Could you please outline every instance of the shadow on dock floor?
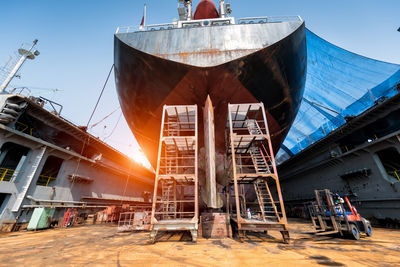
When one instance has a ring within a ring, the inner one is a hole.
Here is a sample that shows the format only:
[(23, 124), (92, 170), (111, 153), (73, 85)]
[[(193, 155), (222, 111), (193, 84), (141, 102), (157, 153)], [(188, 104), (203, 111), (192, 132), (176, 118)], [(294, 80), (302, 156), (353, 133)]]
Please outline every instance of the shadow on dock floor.
[(98, 225), (64, 229), (53, 229), (45, 231), (31, 232), (20, 232), (0, 235), (0, 246), (7, 249), (0, 250), (0, 266), (28, 265), (33, 266), (99, 265), (116, 266), (234, 266), (307, 266), (314, 265), (337, 266), (394, 266), (400, 262), (400, 230), (374, 228), (374, 236), (356, 241), (335, 236), (315, 236), (306, 233), (311, 231), (310, 224), (297, 220), (290, 223), (291, 236), (292, 240), (288, 245), (281, 243), (281, 237), (279, 232), (266, 234), (256, 233), (250, 233), (242, 244), (237, 239), (199, 239), (197, 243), (193, 243), (189, 233), (161, 233), (157, 238), (158, 242), (153, 245), (149, 245), (149, 232), (132, 232), (118, 233), (116, 228), (105, 225)]

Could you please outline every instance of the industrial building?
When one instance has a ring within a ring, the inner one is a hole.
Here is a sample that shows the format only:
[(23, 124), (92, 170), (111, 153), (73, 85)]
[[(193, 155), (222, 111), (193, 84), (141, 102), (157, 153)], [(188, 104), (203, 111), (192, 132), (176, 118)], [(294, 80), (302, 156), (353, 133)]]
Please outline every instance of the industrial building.
[(0, 224), (27, 224), (35, 208), (46, 207), (54, 209), (53, 219), (59, 219), (63, 217), (67, 208), (75, 207), (95, 211), (111, 205), (127, 203), (142, 203), (149, 202), (149, 194), (152, 190), (154, 181), (152, 172), (98, 139), (86, 132), (84, 128), (75, 125), (60, 116), (62, 107), (51, 101), (40, 98), (25, 96), (23, 91), (16, 94), (1, 94), (0, 99), (0, 132)]

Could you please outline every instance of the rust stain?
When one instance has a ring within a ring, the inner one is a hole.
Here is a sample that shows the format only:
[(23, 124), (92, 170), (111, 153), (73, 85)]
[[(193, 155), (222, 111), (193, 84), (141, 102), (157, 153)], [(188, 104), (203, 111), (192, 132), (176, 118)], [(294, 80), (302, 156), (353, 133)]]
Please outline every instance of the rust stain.
[(161, 57), (166, 59), (170, 57), (175, 57), (177, 56), (182, 58), (186, 58), (190, 56), (197, 55), (210, 56), (222, 54), (237, 53), (243, 54), (244, 53), (251, 53), (259, 51), (259, 49), (243, 49), (229, 50), (209, 49), (203, 49), (205, 50), (190, 52), (184, 52), (165, 54), (155, 54), (156, 56)]

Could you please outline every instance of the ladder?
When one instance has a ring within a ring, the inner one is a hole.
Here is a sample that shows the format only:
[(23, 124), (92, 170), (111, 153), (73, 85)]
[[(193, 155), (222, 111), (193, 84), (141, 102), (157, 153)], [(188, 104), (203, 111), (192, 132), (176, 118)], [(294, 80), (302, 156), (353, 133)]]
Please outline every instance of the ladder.
[(179, 123), (178, 116), (168, 116), (167, 123), (168, 123), (167, 130), (167, 136), (179, 136)]
[(267, 163), (267, 161), (259, 147), (254, 146), (250, 148), (250, 153), (253, 164), (256, 171), (256, 173), (263, 173), (261, 174), (271, 173), (269, 166)]
[(175, 187), (174, 182), (167, 181), (163, 181), (162, 184), (161, 188), (162, 186), (161, 198), (163, 203), (162, 208), (163, 213), (162, 215), (163, 219), (171, 219), (173, 213), (173, 216), (175, 220), (176, 218), (177, 205), (176, 200), (176, 191)]
[[(169, 145), (167, 144), (165, 148), (166, 171), (166, 174), (170, 174), (177, 173), (178, 171), (178, 153), (177, 148), (175, 144), (171, 144)], [(167, 131), (166, 136), (179, 136), (179, 120), (177, 116), (168, 116), (167, 123)]]
[(14, 212), (18, 212), (26, 196), (34, 178), (37, 172), (38, 172), (39, 166), (43, 158), (46, 151), (46, 146), (41, 146), (40, 150), (36, 151), (36, 156), (30, 166), (30, 170), (28, 172), (27, 170), (27, 175), (25, 180), (25, 184), (22, 186), (22, 190), (21, 191), (17, 196), (17, 198), (11, 211)]
[(246, 122), (247, 128), (250, 134), (253, 135), (261, 135), (263, 134), (261, 129), (259, 125), (255, 119), (247, 119)]
[(177, 173), (178, 171), (178, 161), (177, 156), (178, 158), (178, 152), (175, 146), (176, 145), (166, 145), (165, 150), (166, 169), (166, 174), (170, 174)]
[(261, 213), (264, 221), (270, 221), (279, 222), (280, 220), (280, 213), (279, 213), (269, 188), (267, 182), (263, 180), (259, 180), (254, 183), (254, 186), (258, 201)]

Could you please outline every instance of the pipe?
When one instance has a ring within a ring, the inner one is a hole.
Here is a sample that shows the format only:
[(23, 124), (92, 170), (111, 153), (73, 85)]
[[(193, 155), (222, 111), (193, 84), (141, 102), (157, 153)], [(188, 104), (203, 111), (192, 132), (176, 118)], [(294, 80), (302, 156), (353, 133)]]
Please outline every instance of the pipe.
[(187, 19), (188, 21), (192, 20), (192, 0), (188, 0), (186, 1), (187, 9)]
[(56, 200), (48, 200), (40, 199), (36, 199), (29, 195), (26, 198), (35, 202), (39, 202), (56, 203), (63, 203), (74, 204), (78, 204), (83, 205), (87, 203), (85, 202), (72, 201)]
[(225, 5), (224, 1), (225, 2), (224, 0), (220, 0), (220, 5), (219, 9), (220, 13), (220, 18), (225, 18), (226, 16), (225, 9)]
[(148, 24), (146, 24), (147, 16), (147, 6), (148, 5), (144, 4), (144, 16), (143, 14), (144, 18), (144, 22), (143, 25), (144, 27)]

